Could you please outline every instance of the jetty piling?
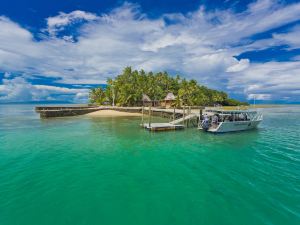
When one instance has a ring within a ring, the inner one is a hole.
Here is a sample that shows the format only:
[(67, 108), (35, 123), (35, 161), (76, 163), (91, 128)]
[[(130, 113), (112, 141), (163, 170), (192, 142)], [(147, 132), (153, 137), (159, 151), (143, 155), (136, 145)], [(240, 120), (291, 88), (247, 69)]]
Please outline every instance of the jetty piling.
[(144, 124), (144, 106), (142, 106), (142, 124)]
[(175, 119), (175, 106), (173, 109), (173, 122)]
[(148, 121), (149, 127), (151, 127), (151, 107), (150, 105), (148, 109), (149, 117), (149, 121), (148, 119), (149, 123)]
[(183, 106), (183, 126), (185, 126), (185, 106)]

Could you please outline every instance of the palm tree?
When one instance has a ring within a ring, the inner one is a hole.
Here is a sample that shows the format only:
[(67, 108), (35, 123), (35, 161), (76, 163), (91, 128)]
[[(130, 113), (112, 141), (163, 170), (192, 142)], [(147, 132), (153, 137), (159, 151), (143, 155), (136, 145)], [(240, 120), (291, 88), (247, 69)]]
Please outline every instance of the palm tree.
[(177, 96), (175, 104), (178, 106), (182, 104), (193, 106), (194, 105), (211, 105), (215, 103), (224, 104), (245, 104), (235, 100), (229, 99), (227, 93), (210, 89), (204, 86), (198, 84), (196, 80), (191, 80), (181, 79), (180, 76), (172, 77), (166, 72), (159, 72), (155, 74), (152, 71), (147, 73), (143, 70), (138, 71), (134, 70), (130, 67), (126, 67), (121, 74), (114, 79), (108, 79), (105, 91), (100, 88), (92, 89), (90, 93), (90, 101), (101, 105), (106, 99), (112, 103), (114, 98), (116, 105), (127, 106), (131, 106), (138, 105), (140, 102), (143, 94), (147, 95), (154, 100), (161, 100), (170, 92)]
[(95, 88), (91, 89), (90, 93), (89, 94), (89, 98), (91, 103), (93, 103), (100, 104), (100, 105), (104, 103), (106, 97), (105, 94), (105, 93), (101, 87), (97, 87), (99, 88)]

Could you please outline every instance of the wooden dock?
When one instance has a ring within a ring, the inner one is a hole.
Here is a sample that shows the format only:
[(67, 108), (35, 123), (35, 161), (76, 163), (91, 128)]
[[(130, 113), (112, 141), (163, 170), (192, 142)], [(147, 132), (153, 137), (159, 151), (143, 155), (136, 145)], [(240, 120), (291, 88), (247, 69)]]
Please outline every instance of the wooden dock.
[[(74, 116), (82, 115), (93, 112), (101, 110), (111, 110), (136, 113), (142, 113), (142, 118), (141, 127), (150, 131), (162, 131), (181, 130), (187, 127), (193, 127), (197, 126), (199, 115), (201, 108), (195, 109), (188, 108), (176, 109), (155, 108), (149, 107), (127, 107), (105, 106), (73, 106), (69, 107), (67, 106), (63, 107), (59, 106), (47, 106), (43, 107), (36, 107), (35, 109), (37, 113), (39, 113), (41, 118), (59, 117)], [(158, 117), (169, 118), (170, 122), (163, 123), (159, 122), (157, 123), (151, 120), (153, 116)], [(144, 121), (144, 115), (147, 115), (147, 120), (149, 121)]]
[(188, 115), (180, 118), (170, 122), (170, 124), (174, 124), (174, 125), (182, 123), (184, 123), (184, 122), (198, 117), (200, 115), (194, 114), (190, 114)]
[[(186, 108), (180, 109), (164, 109), (147, 107), (148, 108), (142, 108), (142, 122), (141, 127), (142, 127), (150, 131), (161, 131), (180, 130), (184, 129), (186, 127), (193, 125), (193, 126), (197, 126), (198, 124), (198, 120), (200, 112), (199, 109), (192, 111), (190, 107), (186, 112)], [(158, 123), (152, 122), (152, 115), (161, 115), (165, 114), (166, 112), (172, 120), (171, 122), (165, 123)], [(145, 111), (148, 115), (148, 122), (144, 124), (144, 115)]]
[(125, 112), (140, 113), (142, 109), (141, 107), (122, 107), (102, 106), (37, 106), (39, 107), (35, 107), (35, 111), (40, 114), (41, 119), (42, 118), (61, 117), (65, 117), (82, 115), (101, 110), (114, 110), (116, 111)]
[(83, 106), (70, 106), (72, 107), (64, 106), (65, 107), (59, 106), (47, 106), (43, 107), (35, 107), (35, 111), (40, 114), (40, 118), (60, 117), (74, 116), (83, 115), (89, 113), (94, 112), (99, 110), (99, 107)]
[(142, 127), (150, 131), (167, 131), (176, 130), (180, 130), (184, 129), (184, 125), (177, 125), (169, 123), (154, 123), (148, 124), (150, 123), (148, 123), (141, 124)]

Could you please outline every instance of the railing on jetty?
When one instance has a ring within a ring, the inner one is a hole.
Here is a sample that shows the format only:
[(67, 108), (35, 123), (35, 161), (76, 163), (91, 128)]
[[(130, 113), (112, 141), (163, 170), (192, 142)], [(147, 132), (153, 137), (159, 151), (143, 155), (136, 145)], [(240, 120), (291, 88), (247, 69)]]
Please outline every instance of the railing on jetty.
[(183, 122), (188, 121), (198, 117), (200, 115), (194, 114), (190, 114), (186, 116), (175, 120), (170, 122), (170, 124), (174, 124), (174, 125), (176, 124), (185, 123)]
[[(198, 107), (193, 109), (190, 107), (185, 107), (181, 109), (160, 109), (148, 107), (146, 107), (142, 109), (143, 114), (141, 126), (146, 129), (150, 131), (162, 131), (177, 130), (181, 130), (185, 128), (186, 127), (193, 127), (198, 126), (199, 118), (200, 114), (201, 114), (204, 107)], [(167, 123), (158, 123), (152, 122), (151, 116), (169, 117), (172, 121), (171, 121)], [(145, 123), (144, 118), (144, 113), (148, 113), (148, 122)], [(163, 115), (168, 115), (166, 116)]]

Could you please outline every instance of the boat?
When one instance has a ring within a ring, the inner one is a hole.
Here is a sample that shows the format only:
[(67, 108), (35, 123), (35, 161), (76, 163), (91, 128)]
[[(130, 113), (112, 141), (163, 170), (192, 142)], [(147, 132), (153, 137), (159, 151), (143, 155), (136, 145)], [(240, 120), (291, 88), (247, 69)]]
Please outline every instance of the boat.
[(255, 110), (251, 109), (241, 110), (240, 109), (234, 110), (229, 110), (218, 108), (205, 108), (203, 112), (200, 116), (198, 128), (208, 132), (217, 133), (221, 133), (237, 131), (242, 131), (246, 130), (255, 129), (263, 119), (263, 115)]

